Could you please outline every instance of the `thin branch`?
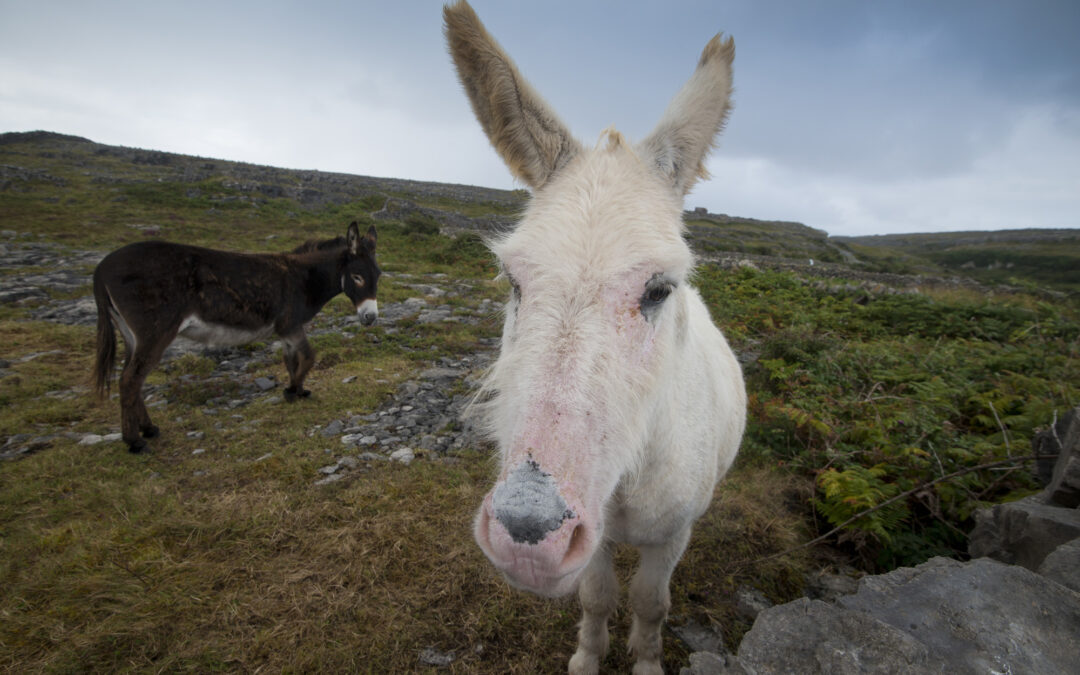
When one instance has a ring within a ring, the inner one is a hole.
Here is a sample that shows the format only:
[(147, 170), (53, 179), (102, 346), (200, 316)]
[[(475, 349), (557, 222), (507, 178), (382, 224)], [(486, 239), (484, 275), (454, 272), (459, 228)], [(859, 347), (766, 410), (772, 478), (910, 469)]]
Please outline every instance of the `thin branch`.
[(1007, 456), (1011, 457), (1011, 450), (1007, 432), (994, 406), (992, 401), (988, 401), (987, 403), (1002, 433)]
[(955, 471), (896, 495), (874, 506), (864, 510), (854, 515), (828, 532), (798, 546), (773, 554), (756, 559), (745, 564), (755, 564), (786, 555), (811, 547), (826, 540), (852, 523), (889, 505), (920, 491), (944, 481), (959, 477), (973, 472), (1001, 466), (1040, 459), (1054, 456), (1033, 454), (1027, 456), (1015, 457), (970, 467)]
[(151, 586), (148, 580), (142, 575), (135, 571), (125, 564), (118, 561), (118, 560), (111, 558), (107, 558), (108, 561), (134, 577), (142, 584), (145, 589), (149, 590)]

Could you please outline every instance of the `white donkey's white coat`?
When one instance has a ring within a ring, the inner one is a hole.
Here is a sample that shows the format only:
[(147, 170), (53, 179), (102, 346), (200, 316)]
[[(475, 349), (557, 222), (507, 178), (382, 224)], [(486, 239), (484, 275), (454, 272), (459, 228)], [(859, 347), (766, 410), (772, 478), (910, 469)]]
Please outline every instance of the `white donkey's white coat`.
[(501, 472), (476, 518), (475, 537), (489, 559), (517, 586), (551, 597), (578, 590), (584, 611), (570, 672), (595, 673), (608, 645), (607, 622), (619, 596), (611, 559), (615, 543), (629, 543), (641, 551), (641, 565), (630, 586), (634, 620), (630, 638), (637, 673), (661, 673), (660, 627), (669, 607), (669, 578), (689, 539), (691, 526), (709, 505), (716, 482), (732, 464), (745, 426), (745, 393), (739, 365), (690, 280), (694, 259), (683, 238), (682, 198), (704, 172), (703, 161), (728, 113), (734, 45), (717, 35), (706, 47), (695, 73), (670, 105), (654, 133), (633, 148), (615, 131), (607, 131), (595, 149), (582, 148), (531, 87), (463, 0), (445, 9), (447, 39), (460, 76), (481, 125), (514, 174), (535, 190), (519, 227), (491, 244), (514, 291), (507, 308), (500, 354), (487, 377), (476, 408), (500, 450)]

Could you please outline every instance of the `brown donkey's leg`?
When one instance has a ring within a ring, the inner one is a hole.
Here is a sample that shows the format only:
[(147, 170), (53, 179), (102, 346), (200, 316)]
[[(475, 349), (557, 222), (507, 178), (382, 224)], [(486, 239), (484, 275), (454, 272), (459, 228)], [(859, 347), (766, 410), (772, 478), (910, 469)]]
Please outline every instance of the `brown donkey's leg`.
[(302, 331), (296, 335), (283, 338), (284, 350), (284, 359), (290, 378), (290, 386), (283, 391), (285, 401), (291, 402), (299, 398), (309, 397), (311, 392), (303, 387), (304, 380), (315, 361), (315, 354), (305, 335)]
[(160, 360), (163, 353), (172, 340), (173, 335), (167, 339), (160, 339), (152, 343), (140, 342), (133, 353), (129, 351), (127, 360), (120, 377), (120, 395), (122, 430), (122, 437), (129, 447), (129, 451), (137, 453), (143, 450), (147, 445), (144, 439), (158, 436), (159, 428), (152, 423), (142, 396), (142, 387), (147, 376)]

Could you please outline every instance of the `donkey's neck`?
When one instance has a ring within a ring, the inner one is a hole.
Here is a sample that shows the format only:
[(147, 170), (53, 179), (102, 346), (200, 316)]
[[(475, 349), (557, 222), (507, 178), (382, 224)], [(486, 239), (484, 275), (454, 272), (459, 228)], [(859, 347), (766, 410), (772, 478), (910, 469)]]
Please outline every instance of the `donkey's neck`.
[(305, 322), (319, 312), (326, 303), (342, 292), (341, 250), (337, 249), (313, 254), (308, 254), (297, 257), (298, 267), (301, 271), (300, 283), (303, 289), (307, 308)]

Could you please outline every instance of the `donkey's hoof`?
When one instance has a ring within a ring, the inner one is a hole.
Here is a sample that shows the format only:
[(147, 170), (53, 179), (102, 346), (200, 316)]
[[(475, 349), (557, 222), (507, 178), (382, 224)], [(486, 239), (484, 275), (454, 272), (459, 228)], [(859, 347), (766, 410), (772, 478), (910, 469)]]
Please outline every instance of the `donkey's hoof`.
[(311, 393), (310, 390), (302, 389), (298, 391), (296, 387), (288, 387), (283, 392), (284, 399), (288, 402), (293, 402), (300, 398), (305, 398), (309, 397)]
[(136, 441), (127, 441), (129, 452), (135, 454), (141, 453), (148, 445), (145, 440), (137, 439)]
[(596, 675), (599, 671), (599, 660), (598, 656), (594, 654), (590, 654), (579, 649), (573, 656), (569, 662), (568, 667), (568, 671), (569, 675)]
[(143, 437), (148, 439), (157, 437), (160, 433), (160, 430), (158, 426), (152, 424), (141, 428), (141, 433)]

